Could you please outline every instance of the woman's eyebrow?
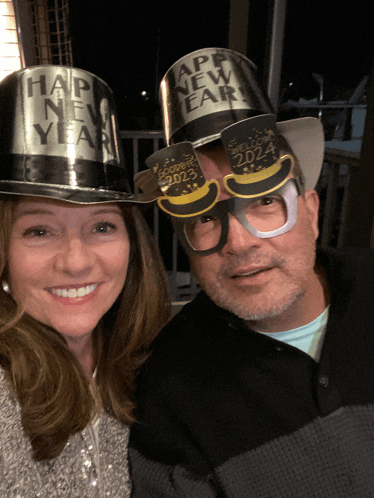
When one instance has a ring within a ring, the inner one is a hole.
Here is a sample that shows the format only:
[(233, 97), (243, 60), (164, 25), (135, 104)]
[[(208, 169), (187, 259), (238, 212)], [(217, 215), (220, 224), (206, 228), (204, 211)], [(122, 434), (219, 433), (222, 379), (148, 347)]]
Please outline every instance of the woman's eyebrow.
[[(56, 214), (55, 212), (51, 211), (46, 208), (25, 208), (15, 215), (15, 221), (25, 216), (30, 215), (48, 215), (55, 216)], [(120, 209), (115, 207), (103, 207), (96, 210), (91, 213), (92, 216), (103, 214), (113, 213), (122, 216), (122, 213)]]
[(26, 209), (16, 214), (15, 219), (18, 219), (24, 216), (31, 215), (39, 214), (50, 215), (54, 215), (55, 213), (46, 209), (38, 208), (34, 208), (36, 209)]
[(99, 209), (92, 213), (93, 215), (100, 214), (113, 213), (121, 215), (123, 214), (119, 208), (112, 207), (108, 208), (110, 207), (106, 208), (103, 208)]

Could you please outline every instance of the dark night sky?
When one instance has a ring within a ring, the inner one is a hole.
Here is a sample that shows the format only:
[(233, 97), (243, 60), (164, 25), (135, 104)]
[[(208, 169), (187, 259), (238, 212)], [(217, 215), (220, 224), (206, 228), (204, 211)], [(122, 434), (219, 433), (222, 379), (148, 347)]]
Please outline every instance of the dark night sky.
[[(74, 65), (90, 71), (104, 79), (113, 89), (120, 112), (121, 128), (157, 127), (158, 121), (152, 117), (158, 106), (155, 95), (158, 90), (159, 81), (169, 66), (186, 53), (208, 46), (228, 47), (229, 0), (193, 0), (182, 2), (167, 0), (137, 0), (130, 2), (122, 0), (71, 0), (70, 7)], [(374, 57), (374, 2), (335, 0), (288, 0), (283, 58), (282, 87), (286, 86), (290, 81), (294, 82), (293, 98), (318, 96), (318, 88), (311, 75), (314, 71), (325, 77), (325, 94), (327, 99), (334, 98), (346, 89), (354, 89), (363, 76), (370, 73)], [(248, 48), (246, 55), (258, 65), (260, 75), (264, 67), (264, 60), (266, 40), (267, 0), (251, 0), (250, 5)], [(149, 92), (150, 98), (146, 101), (140, 97), (141, 90)], [(144, 117), (141, 121), (134, 119), (134, 114)]]

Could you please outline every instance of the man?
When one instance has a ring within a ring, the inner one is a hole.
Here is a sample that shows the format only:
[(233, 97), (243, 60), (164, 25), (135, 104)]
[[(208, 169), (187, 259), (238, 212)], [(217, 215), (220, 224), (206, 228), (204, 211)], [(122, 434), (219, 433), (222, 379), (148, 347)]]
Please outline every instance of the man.
[(222, 49), (203, 49), (181, 59), (169, 71), (160, 85), (168, 147), (146, 160), (160, 187), (159, 207), (170, 215), (178, 236), (186, 250), (202, 292), (170, 322), (156, 340), (149, 358), (139, 374), (137, 396), (137, 421), (131, 428), (130, 454), (134, 497), (237, 498), (344, 497), (368, 498), (374, 496), (374, 328), (372, 312), (374, 301), (374, 260), (371, 250), (315, 252), (318, 233), (318, 197), (314, 189), (323, 161), (323, 132), (318, 120), (311, 118), (276, 123), (269, 103), (255, 80), (252, 63), (237, 53)]

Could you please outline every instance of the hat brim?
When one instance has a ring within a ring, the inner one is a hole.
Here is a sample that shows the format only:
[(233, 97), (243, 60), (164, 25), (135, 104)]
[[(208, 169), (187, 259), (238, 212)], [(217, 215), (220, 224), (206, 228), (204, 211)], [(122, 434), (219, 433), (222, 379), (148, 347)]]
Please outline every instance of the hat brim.
[(284, 184), (291, 171), (293, 163), (291, 156), (288, 156), (284, 158), (280, 158), (276, 165), (280, 165), (277, 172), (269, 177), (255, 182), (245, 182), (246, 179), (257, 174), (251, 175), (240, 175), (241, 179), (238, 175), (227, 175), (224, 179), (225, 187), (229, 192), (238, 197), (249, 198), (253, 198), (265, 195), (277, 189)]
[[(203, 213), (209, 210), (217, 201), (219, 194), (219, 186), (217, 180), (212, 180), (206, 183), (206, 189), (202, 188), (198, 191), (193, 193), (194, 196), (200, 192), (202, 196), (190, 202), (181, 203), (181, 196), (177, 197), (178, 202), (174, 204), (173, 198), (169, 196), (159, 197), (157, 202), (160, 208), (171, 216), (182, 218), (192, 217)], [(189, 196), (185, 195), (186, 201)]]
[(133, 204), (147, 205), (153, 202), (157, 199), (157, 195), (149, 193), (145, 193), (133, 194), (125, 192), (109, 191), (103, 191), (93, 188), (86, 188), (80, 187), (75, 189), (67, 186), (62, 187), (43, 184), (33, 184), (13, 181), (5, 182), (0, 182), (0, 194), (10, 195), (29, 196), (48, 198), (54, 200), (59, 200), (79, 204), (91, 204), (115, 202), (123, 202)]
[(306, 117), (276, 123), (277, 131), (286, 139), (293, 151), (297, 159), (304, 177), (305, 183), (305, 190), (314, 189), (317, 183), (322, 168), (324, 155), (324, 135), (322, 123), (318, 118)]
[(1, 171), (0, 188), (0, 193), (43, 197), (82, 204), (91, 204), (103, 202), (115, 202), (150, 203), (156, 199), (158, 195), (144, 194), (133, 194), (129, 188), (125, 171), (123, 167), (76, 158), (72, 165), (67, 157), (11, 154), (0, 154)]

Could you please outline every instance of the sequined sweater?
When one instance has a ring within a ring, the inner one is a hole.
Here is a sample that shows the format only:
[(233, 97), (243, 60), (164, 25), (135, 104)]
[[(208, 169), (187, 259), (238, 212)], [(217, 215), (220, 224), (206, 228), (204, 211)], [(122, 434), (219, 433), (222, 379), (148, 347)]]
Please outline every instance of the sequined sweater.
[(153, 344), (152, 351), (138, 378), (136, 422), (132, 425), (129, 447), (133, 492), (133, 498), (374, 498), (374, 251), (358, 250), (320, 253), (319, 258), (327, 273), (331, 291), (330, 311), (319, 363), (299, 349), (252, 331), (238, 318), (217, 306), (203, 293), (185, 307), (164, 329)]
[(130, 485), (127, 454), (127, 449), (129, 429), (105, 413), (102, 414), (96, 428), (89, 426), (81, 432), (72, 436), (59, 456), (50, 460), (39, 462), (32, 460), (30, 441), (23, 432), (20, 420), (20, 407), (10, 392), (5, 376), (5, 372), (0, 367), (0, 498), (128, 498), (130, 494)]

